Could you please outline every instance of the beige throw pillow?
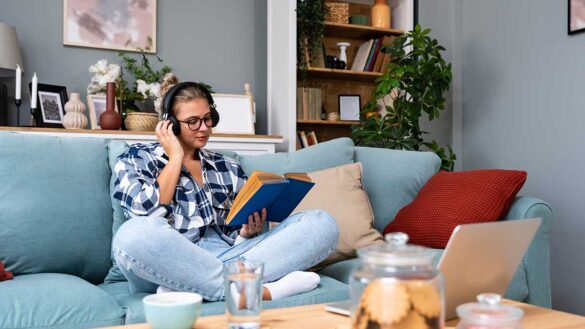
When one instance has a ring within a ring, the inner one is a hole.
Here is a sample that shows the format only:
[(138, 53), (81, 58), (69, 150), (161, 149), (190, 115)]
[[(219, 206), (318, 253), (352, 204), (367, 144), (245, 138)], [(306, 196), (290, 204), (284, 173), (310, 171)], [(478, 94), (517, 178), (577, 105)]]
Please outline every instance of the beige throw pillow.
[(319, 269), (336, 262), (356, 256), (356, 249), (375, 243), (383, 243), (383, 238), (380, 232), (373, 228), (374, 217), (367, 194), (363, 188), (362, 179), (362, 168), (361, 163), (355, 163), (308, 173), (315, 185), (292, 213), (310, 209), (323, 209), (330, 213), (336, 220), (339, 230), (339, 238), (336, 250), (325, 260), (312, 269)]

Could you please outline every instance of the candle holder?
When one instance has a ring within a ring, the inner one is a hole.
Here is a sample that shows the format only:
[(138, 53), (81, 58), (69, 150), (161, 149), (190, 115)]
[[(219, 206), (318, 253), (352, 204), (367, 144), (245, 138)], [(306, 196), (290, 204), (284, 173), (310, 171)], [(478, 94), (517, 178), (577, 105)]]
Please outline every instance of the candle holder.
[(15, 103), (17, 110), (17, 126), (20, 127), (20, 107), (22, 103), (21, 99), (15, 99)]
[(38, 109), (30, 107), (32, 108), (30, 109), (31, 115), (31, 126), (36, 126), (36, 124), (35, 115), (37, 114), (37, 110)]

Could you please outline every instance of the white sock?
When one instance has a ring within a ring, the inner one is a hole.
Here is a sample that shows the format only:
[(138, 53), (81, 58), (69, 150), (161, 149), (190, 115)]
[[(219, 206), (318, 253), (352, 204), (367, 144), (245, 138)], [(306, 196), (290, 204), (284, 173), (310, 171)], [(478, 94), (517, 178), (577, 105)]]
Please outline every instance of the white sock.
[(273, 300), (275, 300), (294, 295), (310, 291), (316, 288), (320, 281), (319, 275), (313, 272), (295, 271), (288, 274), (277, 281), (264, 284), (264, 285), (269, 291)]
[(159, 286), (157, 289), (156, 293), (159, 294), (171, 292), (175, 292), (178, 290), (173, 290), (173, 289), (162, 286)]

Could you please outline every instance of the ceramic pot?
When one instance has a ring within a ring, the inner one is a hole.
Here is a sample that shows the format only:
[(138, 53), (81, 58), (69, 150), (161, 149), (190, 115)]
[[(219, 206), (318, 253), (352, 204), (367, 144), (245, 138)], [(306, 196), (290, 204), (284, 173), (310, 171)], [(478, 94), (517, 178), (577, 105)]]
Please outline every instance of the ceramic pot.
[(371, 9), (371, 26), (377, 28), (390, 29), (391, 25), (391, 12), (390, 7), (388, 4), (388, 0), (375, 0), (375, 4)]
[(66, 113), (63, 118), (63, 126), (68, 129), (82, 129), (86, 127), (87, 123), (87, 119), (84, 114), (86, 107), (84, 103), (80, 99), (80, 93), (72, 93), (68, 102), (64, 105), (64, 109)]

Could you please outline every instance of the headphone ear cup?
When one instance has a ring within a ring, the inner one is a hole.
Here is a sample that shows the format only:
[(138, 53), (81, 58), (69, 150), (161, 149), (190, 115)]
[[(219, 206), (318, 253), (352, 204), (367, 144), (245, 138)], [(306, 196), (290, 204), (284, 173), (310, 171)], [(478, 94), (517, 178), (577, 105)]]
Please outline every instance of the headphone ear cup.
[(180, 123), (177, 120), (174, 116), (170, 116), (169, 119), (172, 125), (172, 130), (175, 136), (179, 136), (181, 131)]
[(212, 127), (216, 127), (218, 125), (220, 118), (219, 113), (216, 109), (214, 105), (211, 109), (211, 111)]

